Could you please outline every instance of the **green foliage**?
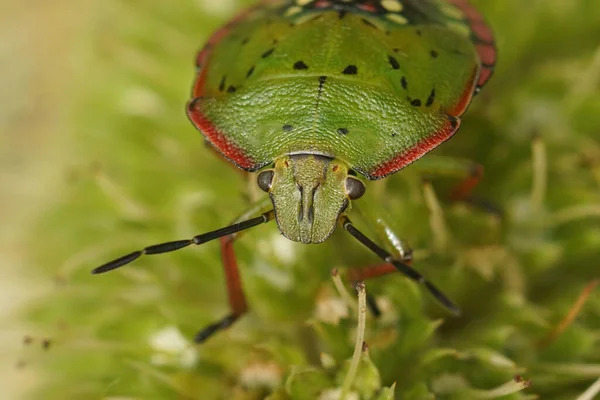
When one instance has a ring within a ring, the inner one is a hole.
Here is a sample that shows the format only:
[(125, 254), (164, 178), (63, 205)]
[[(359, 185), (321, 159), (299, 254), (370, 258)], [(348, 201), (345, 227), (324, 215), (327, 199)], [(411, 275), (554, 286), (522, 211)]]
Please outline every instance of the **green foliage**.
[[(54, 289), (30, 308), (25, 318), (52, 340), (52, 346), (31, 362), (44, 375), (43, 385), (32, 390), (32, 398), (57, 399), (128, 397), (134, 398), (239, 399), (310, 399), (340, 387), (346, 362), (352, 355), (356, 318), (335, 292), (328, 274), (333, 267), (369, 265), (377, 260), (340, 231), (322, 245), (307, 246), (284, 241), (272, 223), (251, 230), (235, 245), (252, 311), (231, 329), (196, 347), (190, 341), (196, 330), (226, 314), (227, 302), (217, 243), (161, 256), (146, 257), (133, 265), (103, 276), (90, 276), (90, 268), (146, 245), (187, 237), (226, 225), (248, 206), (247, 180), (208, 150), (183, 113), (193, 76), (193, 58), (209, 33), (227, 19), (225, 14), (216, 17), (197, 6), (203, 2), (122, 2), (107, 0), (78, 40), (76, 59), (86, 67), (72, 96), (68, 180), (65, 189), (31, 234), (31, 260), (47, 281), (55, 280)], [(417, 250), (414, 265), (446, 291), (463, 309), (462, 317), (449, 317), (422, 289), (398, 275), (367, 282), (367, 292), (376, 295), (384, 314), (379, 319), (368, 316), (366, 338), (371, 351), (361, 364), (353, 392), (360, 399), (437, 399), (495, 398), (517, 386), (512, 377), (520, 375), (533, 381), (533, 387), (501, 398), (526, 399), (537, 393), (543, 399), (576, 399), (600, 374), (600, 296), (592, 294), (572, 323), (554, 337), (552, 333), (574, 305), (583, 288), (597, 277), (600, 248), (600, 75), (600, 2), (587, 0), (493, 1), (476, 2), (497, 33), (500, 55), (496, 76), (475, 100), (458, 135), (436, 152), (473, 159), (485, 167), (486, 175), (475, 194), (503, 208), (502, 219), (460, 204), (441, 204), (451, 243), (442, 251), (430, 251), (439, 232), (432, 231), (419, 177), (408, 169), (369, 187), (367, 195), (391, 216), (401, 235)], [(453, 182), (433, 180), (440, 198)]]

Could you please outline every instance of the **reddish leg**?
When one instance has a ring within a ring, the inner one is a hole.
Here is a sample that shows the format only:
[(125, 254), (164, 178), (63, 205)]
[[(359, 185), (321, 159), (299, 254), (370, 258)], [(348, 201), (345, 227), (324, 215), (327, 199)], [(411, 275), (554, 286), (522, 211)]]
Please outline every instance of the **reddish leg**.
[[(91, 274), (102, 274), (127, 265), (145, 255), (156, 255), (176, 251), (192, 245), (199, 245), (220, 238), (222, 258), (228, 290), (230, 304), (232, 313), (215, 323), (208, 326), (196, 335), (195, 341), (201, 343), (217, 331), (228, 327), (247, 311), (247, 306), (242, 288), (236, 259), (233, 249), (233, 242), (239, 236), (241, 232), (274, 219), (274, 210), (260, 211), (271, 202), (268, 198), (252, 206), (248, 211), (232, 224), (218, 229), (200, 234), (188, 239), (178, 240), (155, 244), (122, 256), (93, 269)], [(258, 217), (250, 218), (250, 215), (260, 213)]]
[[(384, 221), (379, 220), (378, 223), (381, 229), (377, 230), (383, 240), (387, 242), (394, 250), (394, 253), (398, 260), (408, 265), (412, 264), (413, 250), (404, 241), (397, 237), (389, 225)], [(393, 273), (397, 273), (398, 271), (392, 264), (386, 263), (382, 263), (363, 267), (353, 267), (348, 270), (347, 275), (348, 279), (353, 282), (357, 282)]]
[(478, 164), (474, 164), (470, 169), (469, 175), (462, 180), (452, 191), (450, 195), (450, 200), (455, 201), (469, 201), (471, 197), (471, 194), (474, 189), (479, 183), (483, 176), (483, 167)]
[(393, 273), (397, 273), (398, 271), (393, 265), (385, 263), (361, 268), (352, 268), (348, 271), (347, 275), (349, 280), (353, 282), (363, 281), (369, 279)]
[[(350, 268), (347, 273), (348, 279), (356, 286), (354, 283), (357, 282), (394, 273), (398, 273), (398, 270), (393, 265), (386, 263), (359, 268)], [(376, 317), (380, 317), (381, 313), (373, 296), (367, 293), (367, 305), (372, 314)], [(409, 251), (407, 255), (402, 261), (410, 266), (412, 259), (411, 254)]]
[[(248, 311), (246, 299), (244, 294), (236, 256), (233, 247), (234, 243), (244, 232), (239, 232), (234, 234), (226, 236), (220, 238), (220, 242), (221, 256), (224, 270), (229, 302), (231, 313), (220, 320), (206, 327), (195, 336), (195, 343), (201, 343), (217, 332), (225, 329), (229, 327), (238, 319)], [(264, 212), (272, 204), (268, 198), (257, 203), (250, 208), (235, 221), (237, 222), (247, 220), (249, 216)], [(275, 216), (271, 211), (269, 220)]]
[(222, 319), (206, 327), (195, 336), (195, 343), (202, 343), (216, 332), (227, 328), (233, 324), (236, 320), (248, 311), (247, 304), (243, 290), (236, 257), (233, 247), (233, 244), (236, 238), (235, 235), (229, 235), (220, 239), (222, 261), (225, 274), (229, 303), (231, 309), (231, 313)]
[(449, 197), (451, 201), (458, 201), (463, 202), (497, 216), (502, 216), (502, 211), (499, 207), (484, 199), (477, 198), (472, 196), (472, 192), (482, 179), (483, 175), (483, 167), (478, 164), (474, 164), (470, 170), (470, 175), (465, 178), (452, 190)]
[[(419, 284), (428, 291), (440, 303), (449, 311), (456, 315), (460, 315), (460, 309), (439, 289), (435, 285), (419, 272), (401, 260), (410, 257), (410, 251), (402, 251), (406, 246), (401, 243), (396, 241), (397, 237), (393, 232), (386, 232), (383, 236), (384, 241), (387, 241), (389, 246), (394, 249), (391, 253), (376, 243), (354, 226), (350, 219), (345, 215), (340, 216), (340, 224), (350, 235), (376, 255), (387, 264), (391, 264), (395, 269), (406, 277)], [(377, 272), (369, 275), (382, 275), (390, 272), (389, 268), (384, 266), (377, 269)], [(394, 256), (394, 253), (399, 253), (405, 255), (402, 257)]]
[(467, 159), (463, 159), (441, 156), (429, 155), (415, 163), (413, 169), (423, 176), (434, 176), (456, 178), (461, 180), (450, 193), (448, 200), (464, 202), (495, 215), (501, 215), (502, 213), (498, 207), (487, 201), (472, 197), (472, 192), (481, 180), (483, 176), (483, 166)]
[[(368, 267), (354, 267), (349, 269), (347, 273), (348, 279), (353, 282), (363, 281), (369, 279), (387, 275), (393, 273), (397, 273), (398, 269), (391, 264), (387, 263), (366, 266)], [(403, 254), (404, 256), (397, 257), (403, 264), (412, 265), (413, 250), (401, 242), (394, 236), (395, 242), (398, 243), (394, 247), (398, 254)], [(387, 240), (391, 238), (386, 235)]]

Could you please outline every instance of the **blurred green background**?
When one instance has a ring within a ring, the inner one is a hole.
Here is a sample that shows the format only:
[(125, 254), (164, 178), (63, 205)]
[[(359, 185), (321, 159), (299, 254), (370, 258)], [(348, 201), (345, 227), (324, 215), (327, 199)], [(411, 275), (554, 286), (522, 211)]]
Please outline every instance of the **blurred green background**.
[[(189, 341), (196, 330), (226, 314), (227, 302), (217, 243), (141, 261), (109, 275), (90, 276), (90, 268), (145, 245), (186, 237), (225, 225), (248, 205), (248, 184), (242, 175), (209, 152), (183, 112), (194, 75), (193, 59), (209, 34), (250, 1), (196, 1), (56, 0), (50, 2), (4, 1), (0, 18), (1, 45), (0, 176), (1, 347), (0, 382), (4, 398), (61, 399), (258, 399), (275, 392), (272, 398), (316, 398), (326, 389), (336, 389), (344, 375), (343, 362), (351, 356), (356, 320), (334, 290), (329, 277), (331, 268), (366, 265), (377, 261), (341, 232), (322, 245), (308, 246), (285, 241), (272, 224), (255, 228), (236, 244), (251, 312), (233, 328), (196, 348)], [(409, 168), (374, 186), (367, 197), (389, 215), (401, 235), (417, 250), (414, 264), (458, 302), (465, 314), (452, 319), (422, 290), (398, 275), (367, 283), (367, 291), (376, 296), (385, 314), (379, 321), (369, 316), (366, 335), (371, 363), (364, 361), (355, 390), (363, 398), (390, 398), (381, 388), (396, 383), (396, 399), (459, 399), (496, 398), (493, 390), (520, 375), (533, 381), (533, 387), (504, 398), (576, 399), (600, 377), (600, 299), (592, 284), (598, 277), (600, 240), (600, 2), (589, 0), (487, 1), (473, 1), (490, 22), (497, 36), (500, 58), (494, 78), (473, 103), (457, 136), (435, 152), (472, 159), (483, 164), (487, 174), (475, 194), (503, 208), (503, 219), (463, 205), (442, 204), (449, 242), (440, 246), (440, 231), (433, 230), (420, 179)], [(591, 294), (571, 322), (559, 328), (587, 286)], [(441, 198), (453, 181), (433, 180), (433, 187)], [(320, 366), (321, 352), (328, 362)]]

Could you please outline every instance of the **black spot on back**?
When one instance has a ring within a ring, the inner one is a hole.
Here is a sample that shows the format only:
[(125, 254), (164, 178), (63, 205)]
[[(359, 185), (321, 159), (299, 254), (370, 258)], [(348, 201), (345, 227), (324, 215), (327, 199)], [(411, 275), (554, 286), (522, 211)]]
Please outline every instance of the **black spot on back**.
[(432, 58), (437, 58), (439, 54), (434, 50), (432, 50), (431, 49), (430, 54)]
[(226, 76), (223, 76), (221, 81), (219, 85), (219, 89), (220, 91), (224, 91), (226, 82)]
[(252, 66), (247, 72), (246, 77), (248, 78), (253, 74), (255, 67), (256, 66)]
[(227, 92), (229, 93), (233, 93), (236, 92), (237, 88), (235, 86), (231, 85), (227, 88)]
[(343, 135), (347, 135), (349, 132), (350, 131), (346, 128), (339, 128), (337, 131), (338, 134)]
[(416, 107), (420, 107), (421, 105), (421, 100), (417, 99), (415, 99), (411, 101), (411, 105)]
[(406, 77), (403, 76), (401, 79), (401, 84), (404, 90), (405, 88), (405, 91), (408, 87), (408, 83)]
[(284, 125), (282, 129), (287, 132), (289, 132), (293, 130), (293, 126), (288, 124)]
[(318, 108), (323, 90), (324, 85), (327, 79), (327, 76), (320, 76), (319, 79), (319, 85), (317, 97), (316, 106)]
[(261, 56), (262, 58), (266, 58), (268, 57), (274, 52), (275, 48), (272, 48), (264, 52)]
[(305, 70), (309, 68), (304, 62), (300, 60), (295, 63), (293, 67), (296, 70)]
[(426, 103), (426, 106), (429, 107), (432, 105), (435, 99), (436, 94), (435, 91), (435, 87), (431, 92)]
[(396, 70), (400, 68), (400, 65), (396, 58), (395, 58), (392, 56), (388, 56), (388, 60), (393, 69), (395, 69)]
[(350, 75), (356, 75), (357, 73), (357, 67), (354, 65), (348, 65), (342, 72), (343, 74)]

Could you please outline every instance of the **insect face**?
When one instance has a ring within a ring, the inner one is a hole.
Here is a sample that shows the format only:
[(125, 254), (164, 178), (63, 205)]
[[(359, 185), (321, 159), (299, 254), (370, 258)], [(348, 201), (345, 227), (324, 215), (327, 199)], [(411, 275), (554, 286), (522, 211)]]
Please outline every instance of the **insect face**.
[(363, 182), (349, 174), (349, 168), (343, 162), (319, 155), (303, 154), (283, 157), (275, 161), (274, 168), (263, 171), (259, 174), (257, 180), (260, 188), (268, 192), (274, 205), (276, 220), (280, 230), (289, 240), (305, 243), (320, 243), (327, 239), (335, 228), (339, 216), (349, 205), (350, 200), (359, 198), (365, 191)]

